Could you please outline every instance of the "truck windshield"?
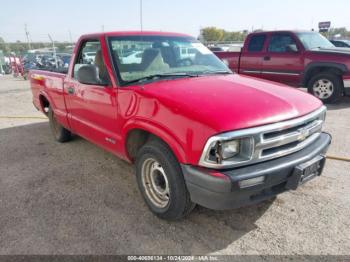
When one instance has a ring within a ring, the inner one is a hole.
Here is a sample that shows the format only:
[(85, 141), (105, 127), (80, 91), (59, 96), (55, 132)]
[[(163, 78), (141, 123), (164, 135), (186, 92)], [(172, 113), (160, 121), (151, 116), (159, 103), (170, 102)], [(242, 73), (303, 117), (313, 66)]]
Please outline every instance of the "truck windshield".
[(154, 81), (162, 78), (159, 77), (152, 78), (152, 76), (183, 77), (216, 74), (227, 74), (232, 73), (229, 68), (206, 47), (194, 38), (188, 37), (166, 36), (146, 36), (126, 36), (110, 37), (108, 41), (114, 64), (119, 78), (122, 85), (137, 82), (138, 79), (142, 80), (147, 79)]
[(301, 33), (297, 33), (297, 35), (300, 40), (304, 46), (306, 50), (309, 50), (321, 48), (333, 48), (334, 46), (330, 41), (320, 34), (316, 32), (303, 32)]

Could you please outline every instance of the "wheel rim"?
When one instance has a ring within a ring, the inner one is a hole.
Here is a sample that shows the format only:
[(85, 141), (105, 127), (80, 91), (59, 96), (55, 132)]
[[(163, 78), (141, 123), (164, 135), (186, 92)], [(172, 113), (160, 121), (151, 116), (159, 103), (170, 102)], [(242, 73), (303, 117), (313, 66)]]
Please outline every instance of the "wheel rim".
[(145, 160), (142, 166), (142, 183), (146, 194), (148, 198), (152, 203), (154, 205), (159, 208), (164, 208), (168, 205), (170, 198), (169, 183), (165, 172), (163, 168), (157, 160), (150, 158)]
[(316, 81), (313, 86), (313, 91), (315, 95), (316, 96), (321, 99), (326, 99), (332, 96), (332, 95), (334, 91), (334, 86), (332, 82), (330, 80), (326, 79), (320, 79)]

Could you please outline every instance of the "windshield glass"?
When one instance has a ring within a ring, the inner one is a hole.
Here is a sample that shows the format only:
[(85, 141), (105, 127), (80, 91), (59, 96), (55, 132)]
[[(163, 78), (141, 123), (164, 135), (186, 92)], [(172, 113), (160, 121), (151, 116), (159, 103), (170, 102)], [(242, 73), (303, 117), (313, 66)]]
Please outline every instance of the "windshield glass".
[(320, 34), (316, 32), (305, 32), (301, 33), (297, 33), (297, 35), (304, 46), (306, 50), (310, 50), (320, 48), (333, 48), (334, 46), (330, 41)]
[(123, 84), (154, 75), (173, 75), (177, 74), (179, 77), (189, 75), (200, 75), (220, 73), (229, 73), (231, 72), (225, 64), (219, 59), (207, 48), (194, 38), (188, 37), (158, 36), (121, 36), (108, 38), (114, 64), (117, 69), (117, 73), (119, 78)]

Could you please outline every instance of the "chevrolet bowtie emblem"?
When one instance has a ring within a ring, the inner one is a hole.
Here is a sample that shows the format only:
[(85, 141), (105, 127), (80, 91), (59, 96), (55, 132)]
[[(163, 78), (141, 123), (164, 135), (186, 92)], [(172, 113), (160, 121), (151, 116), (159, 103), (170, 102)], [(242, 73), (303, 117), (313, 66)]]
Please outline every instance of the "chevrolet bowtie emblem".
[(298, 130), (300, 134), (299, 136), (299, 140), (303, 141), (304, 140), (308, 137), (310, 132), (309, 131), (308, 129), (300, 129)]

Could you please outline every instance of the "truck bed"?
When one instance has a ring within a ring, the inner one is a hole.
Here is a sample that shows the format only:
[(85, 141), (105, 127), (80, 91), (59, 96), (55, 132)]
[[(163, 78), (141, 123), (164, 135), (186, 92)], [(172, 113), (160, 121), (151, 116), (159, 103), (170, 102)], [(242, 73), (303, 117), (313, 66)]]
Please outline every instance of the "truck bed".
[(61, 98), (64, 97), (64, 80), (67, 75), (62, 73), (53, 72), (41, 70), (31, 70), (29, 73), (29, 77), (31, 88), (33, 95), (33, 103), (36, 108), (46, 114), (47, 114), (47, 108), (45, 108), (45, 102), (43, 99), (44, 97), (49, 100), (51, 106), (53, 106), (57, 111), (57, 115), (61, 118), (66, 118), (65, 100)]

